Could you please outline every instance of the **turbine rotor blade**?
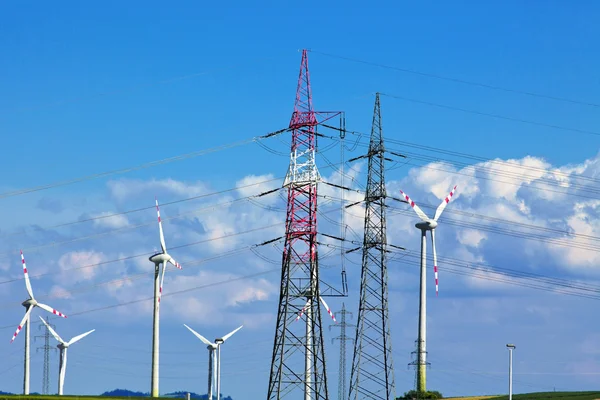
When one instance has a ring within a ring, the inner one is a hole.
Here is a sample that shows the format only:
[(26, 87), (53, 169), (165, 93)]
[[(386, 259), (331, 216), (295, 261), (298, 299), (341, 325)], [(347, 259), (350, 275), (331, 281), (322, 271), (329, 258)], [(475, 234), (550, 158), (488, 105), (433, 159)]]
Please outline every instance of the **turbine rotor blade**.
[(174, 266), (179, 269), (182, 269), (182, 266), (172, 258), (171, 258), (167, 261), (170, 263)]
[(229, 333), (222, 338), (223, 342), (224, 342), (229, 338), (243, 327), (243, 325), (234, 330)]
[(162, 291), (166, 269), (167, 266), (166, 263), (163, 263), (161, 275), (160, 286), (159, 285), (158, 303), (160, 304), (162, 296)]
[(310, 298), (305, 305), (301, 310), (298, 315), (298, 317), (294, 320), (297, 321), (302, 317), (302, 316), (304, 312), (309, 305), (311, 301)]
[(201, 335), (185, 324), (183, 325), (189, 330), (199, 339), (205, 344), (209, 346), (216, 346), (216, 344), (211, 342)]
[(95, 329), (93, 329), (89, 331), (74, 337), (66, 344), (69, 346), (75, 343), (83, 338), (88, 335), (95, 331)]
[(406, 193), (401, 190), (399, 191), (402, 195), (410, 205), (422, 221), (429, 221), (429, 219), (423, 211), (416, 205), (414, 201), (410, 199), (410, 198)]
[(59, 311), (47, 305), (39, 303), (37, 303), (37, 307), (39, 307), (55, 315), (65, 318), (67, 318), (68, 317)]
[(435, 229), (433, 229), (432, 231), (431, 229), (432, 246), (433, 258), (434, 269), (435, 283), (436, 291), (436, 295), (437, 297), (439, 292), (438, 279), (438, 274), (437, 257), (435, 243)]
[(66, 343), (57, 333), (51, 326), (47, 324), (45, 320), (40, 316), (39, 317), (43, 323), (45, 325), (52, 335), (59, 343), (66, 344)]
[(17, 336), (24, 326), (24, 323), (25, 325), (27, 319), (31, 312), (34, 307), (32, 306), (30, 306), (27, 310), (22, 320), (18, 326), (10, 342), (11, 343), (14, 341)]
[(320, 300), (326, 309), (328, 313), (335, 323), (336, 322), (337, 322), (333, 313), (330, 308), (321, 296), (319, 296)]
[(434, 221), (437, 221), (448, 204), (452, 198), (456, 190), (457, 186), (456, 184), (449, 194), (441, 203), (436, 210), (434, 218)]
[(160, 239), (162, 251), (164, 254), (166, 251), (166, 246), (164, 236), (160, 214), (158, 202), (159, 201), (155, 198), (158, 220), (159, 225)]
[(27, 291), (29, 295), (33, 300), (34, 298), (34, 294), (33, 296), (32, 288), (29, 277), (27, 269), (26, 264), (22, 250), (20, 252), (21, 254), (22, 264), (25, 280)]

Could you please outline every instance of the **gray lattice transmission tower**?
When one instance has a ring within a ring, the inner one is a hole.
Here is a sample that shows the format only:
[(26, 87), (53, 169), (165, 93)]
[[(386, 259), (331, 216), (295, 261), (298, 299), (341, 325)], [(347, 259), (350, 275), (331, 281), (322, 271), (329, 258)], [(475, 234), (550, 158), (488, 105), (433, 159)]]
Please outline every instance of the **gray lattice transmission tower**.
[(392, 355), (392, 347), (388, 309), (387, 264), (387, 254), (393, 251), (389, 248), (404, 249), (387, 243), (386, 224), (386, 198), (403, 201), (387, 195), (385, 185), (385, 161), (393, 161), (386, 153), (400, 157), (405, 156), (385, 150), (384, 146), (379, 94), (377, 92), (375, 102), (372, 129), (368, 154), (350, 160), (368, 158), (368, 174), (365, 201), (364, 239), (362, 249), (362, 265), (359, 304), (356, 334), (352, 365), (349, 396), (350, 400), (376, 399), (395, 400), (395, 386)]
[(347, 311), (343, 302), (342, 306), (342, 310), (335, 313), (338, 317), (339, 323), (329, 326), (330, 331), (332, 327), (340, 327), (340, 335), (332, 339), (332, 342), (339, 341), (340, 343), (339, 367), (338, 390), (338, 400), (347, 400), (346, 381), (347, 376), (346, 371), (346, 341), (353, 341), (353, 337), (348, 337), (345, 330), (350, 327), (356, 327), (356, 325), (347, 323), (346, 316), (348, 315), (353, 316), (353, 313)]
[[(50, 345), (50, 332), (46, 326), (40, 325), (39, 328), (44, 330), (44, 334), (42, 335), (35, 336), (35, 339), (40, 338), (44, 339), (44, 345), (40, 346), (35, 350), (40, 351), (41, 349), (44, 353), (43, 374), (42, 390), (42, 394), (49, 394), (49, 385), (50, 355), (50, 351), (56, 351), (57, 349), (53, 346)], [(46, 321), (51, 327), (56, 327), (48, 322), (48, 317), (46, 317)]]

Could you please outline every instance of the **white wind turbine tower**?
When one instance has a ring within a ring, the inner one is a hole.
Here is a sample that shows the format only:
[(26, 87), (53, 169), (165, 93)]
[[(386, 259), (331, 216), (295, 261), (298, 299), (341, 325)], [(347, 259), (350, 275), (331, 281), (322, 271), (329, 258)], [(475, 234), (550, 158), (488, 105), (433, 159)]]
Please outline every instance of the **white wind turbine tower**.
[(24, 326), (25, 328), (25, 347), (24, 370), (23, 395), (29, 395), (30, 383), (30, 319), (32, 310), (37, 307), (64, 318), (67, 316), (49, 306), (36, 301), (33, 294), (23, 253), (21, 250), (21, 257), (26, 287), (30, 298), (26, 300), (21, 304), (26, 308), (26, 312), (22, 320), (16, 330), (11, 340), (11, 344)]
[(434, 268), (436, 291), (436, 297), (438, 293), (438, 279), (437, 258), (435, 244), (435, 229), (438, 225), (437, 221), (455, 193), (457, 185), (452, 190), (437, 208), (433, 219), (429, 218), (410, 198), (407, 194), (400, 190), (401, 193), (422, 221), (414, 225), (421, 230), (421, 254), (420, 277), (419, 326), (417, 344), (417, 392), (426, 392), (426, 367), (427, 363), (426, 358), (426, 232), (431, 230), (432, 247)]
[(44, 324), (48, 329), (53, 336), (59, 343), (57, 346), (60, 350), (59, 365), (58, 395), (63, 395), (63, 389), (66, 370), (67, 358), (67, 351), (70, 346), (83, 338), (91, 333), (95, 331), (95, 329), (89, 331), (80, 335), (73, 337), (70, 341), (66, 342), (48, 325), (44, 319), (40, 317), (40, 318)]
[[(307, 302), (298, 315), (295, 321), (298, 321), (306, 311), (307, 315), (306, 332), (305, 366), (305, 400), (312, 400), (311, 382), (313, 371), (313, 359), (312, 357), (315, 353), (313, 347), (313, 333), (311, 321), (313, 309), (312, 304), (311, 306), (312, 299), (309, 298)], [(333, 313), (328, 305), (323, 298), (319, 294), (319, 298), (321, 302), (334, 322), (337, 322)]]
[(243, 327), (243, 325), (234, 330), (221, 338), (217, 338), (214, 343), (209, 341), (204, 337), (185, 324), (183, 325), (189, 330), (206, 345), (209, 352), (208, 386), (208, 400), (213, 400), (213, 389), (216, 385), (216, 399), (220, 400), (220, 385), (221, 381), (220, 366), (220, 346), (230, 337)]
[[(159, 305), (161, 298), (165, 272), (167, 267), (166, 262), (170, 263), (181, 270), (180, 264), (173, 259), (167, 252), (164, 237), (161, 218), (157, 199), (155, 199), (158, 218), (160, 237), (161, 251), (151, 256), (149, 260), (155, 264), (154, 290), (153, 330), (152, 353), (151, 393), (151, 397), (159, 397), (159, 318)], [(159, 280), (160, 265), (162, 264), (162, 273)]]

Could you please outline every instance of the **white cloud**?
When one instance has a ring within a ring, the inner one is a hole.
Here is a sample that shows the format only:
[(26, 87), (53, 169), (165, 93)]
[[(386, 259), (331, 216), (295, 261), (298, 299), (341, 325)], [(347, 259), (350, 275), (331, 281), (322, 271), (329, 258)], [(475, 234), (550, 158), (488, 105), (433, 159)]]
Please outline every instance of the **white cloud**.
[[(283, 181), (279, 179), (273, 179), (275, 178), (273, 174), (268, 174), (264, 175), (249, 175), (237, 181), (235, 185), (239, 193), (243, 198), (260, 194), (282, 187)], [(278, 201), (277, 194), (273, 193), (260, 198), (260, 201), (267, 204), (272, 204)]]
[[(592, 189), (593, 181), (583, 182), (576, 175), (595, 176), (598, 163), (590, 162), (565, 167), (551, 166), (543, 160), (529, 158), (508, 163), (504, 176), (491, 174), (489, 168), (498, 171), (505, 167), (501, 160), (460, 168), (444, 163), (434, 163), (428, 168), (412, 168), (406, 178), (394, 181), (388, 178), (388, 194), (398, 198), (398, 188), (405, 189), (430, 216), (455, 183), (460, 188), (444, 213), (436, 238), (440, 269), (440, 297), (429, 303), (430, 351), (441, 358), (457, 347), (470, 352), (463, 355), (470, 360), (478, 354), (489, 354), (494, 339), (501, 342), (508, 336), (523, 344), (530, 333), (514, 333), (524, 325), (538, 323), (555, 339), (536, 338), (550, 347), (555, 340), (572, 337), (559, 331), (572, 325), (564, 313), (585, 309), (570, 306), (572, 298), (505, 284), (509, 277), (472, 268), (487, 264), (521, 271), (560, 276), (561, 269), (568, 269), (569, 279), (581, 285), (593, 285), (580, 274), (594, 271), (598, 262), (596, 253), (578, 248), (596, 241), (580, 235), (600, 236), (598, 203), (587, 199), (564, 196), (534, 189), (545, 178), (543, 188), (581, 193), (582, 188)], [(161, 306), (161, 332), (165, 353), (181, 351), (177, 337), (182, 322), (198, 329), (225, 333), (242, 324), (257, 335), (272, 337), (277, 308), (282, 245), (258, 247), (258, 252), (270, 259), (266, 261), (248, 252), (195, 265), (192, 260), (209, 259), (218, 254), (282, 236), (286, 201), (277, 193), (257, 200), (263, 207), (243, 200), (223, 207), (217, 203), (266, 191), (281, 186), (280, 181), (241, 188), (245, 185), (262, 182), (275, 175), (247, 175), (236, 182), (236, 189), (226, 194), (165, 207), (165, 235), (170, 252), (185, 267), (181, 271), (170, 268), (167, 272)], [(97, 327), (120, 323), (136, 336), (132, 346), (140, 348), (140, 359), (147, 360), (152, 309), (153, 280), (152, 265), (145, 256), (96, 267), (76, 269), (82, 266), (148, 252), (158, 245), (157, 226), (153, 225), (119, 235), (108, 235), (82, 246), (78, 240), (51, 259), (59, 261), (44, 263), (32, 252), (32, 275), (57, 266), (60, 272), (55, 280), (38, 279), (33, 288), (58, 299), (52, 305), (63, 311), (60, 299), (68, 299), (74, 313), (119, 304), (123, 306), (81, 315), (97, 322)], [(413, 226), (417, 219), (410, 207), (390, 200), (388, 215), (388, 241), (409, 250), (390, 255), (390, 295), (394, 348), (407, 357), (396, 362), (409, 362), (416, 330), (416, 303), (418, 287), (419, 231)], [(153, 189), (163, 189), (175, 198), (185, 198), (203, 192), (209, 184), (162, 180), (139, 181), (125, 180), (110, 187), (113, 202), (128, 201), (127, 209), (153, 205), (137, 195), (153, 198)], [(339, 235), (339, 200), (342, 190), (320, 183), (319, 216), (319, 232)], [(354, 252), (347, 266), (351, 294), (349, 299), (326, 300), (336, 312), (344, 301), (354, 313), (360, 274), (360, 252)], [(357, 167), (346, 171), (345, 185), (357, 190), (343, 193), (348, 203), (363, 200), (364, 168)], [(347, 238), (362, 241), (365, 205), (361, 203), (346, 210), (346, 222), (352, 229)], [(560, 238), (570, 246), (561, 246), (493, 233), (499, 229)], [(322, 262), (322, 277), (334, 286), (339, 278), (339, 252), (335, 251)], [(138, 223), (137, 214), (128, 214), (128, 218), (105, 218), (96, 224), (115, 229)], [(270, 225), (271, 228), (191, 246), (179, 246)], [(431, 265), (428, 261), (428, 296), (434, 296)], [(580, 236), (554, 234), (550, 229), (568, 229)], [(99, 330), (98, 336), (113, 340), (114, 330)], [(339, 185), (340, 175), (336, 171), (324, 179)], [(594, 354), (594, 338), (588, 336), (585, 349)], [(11, 267), (16, 278), (20, 272), (17, 255)], [(252, 278), (241, 278), (267, 269), (276, 271)], [(156, 222), (153, 210), (138, 218)], [(15, 290), (25, 294), (23, 281), (14, 284)], [(336, 247), (339, 241), (323, 237), (324, 242)], [(490, 181), (485, 178), (508, 180), (515, 185)], [(533, 230), (526, 225), (537, 225), (547, 230)], [(329, 253), (330, 249), (321, 247), (320, 256)], [(194, 213), (190, 210), (206, 207), (206, 211)], [(74, 230), (70, 235), (76, 239), (80, 233)], [(460, 271), (466, 275), (454, 275), (451, 270)], [(465, 338), (465, 328), (474, 335)], [(102, 209), (111, 210), (111, 204), (104, 204)], [(524, 170), (522, 178), (513, 173)], [(267, 353), (272, 343), (265, 344)], [(180, 218), (166, 219), (179, 214)]]
[(481, 241), (487, 239), (488, 235), (483, 232), (477, 230), (471, 229), (465, 229), (457, 232), (458, 240), (463, 245), (471, 247), (478, 247)]
[(113, 215), (116, 213), (108, 212), (104, 212), (100, 213), (91, 215), (91, 218), (98, 218), (93, 221), (95, 226), (112, 228), (113, 229), (117, 229), (125, 227), (129, 225), (128, 217), (122, 214)]
[(96, 265), (106, 260), (106, 256), (102, 253), (91, 250), (89, 251), (75, 251), (64, 254), (58, 259), (58, 265), (61, 272), (55, 279), (63, 284), (72, 284), (84, 281), (89, 281), (95, 278), (101, 268), (97, 267)]
[(162, 197), (168, 197), (164, 194), (171, 194), (180, 198), (186, 198), (198, 196), (208, 192), (207, 186), (201, 182), (190, 184), (169, 178), (160, 180), (153, 179), (148, 181), (132, 179), (123, 179), (110, 181), (107, 183), (111, 195), (116, 201), (121, 202), (126, 200), (132, 197), (147, 193), (150, 198), (156, 195), (159, 199)]
[(49, 296), (51, 298), (68, 299), (72, 298), (72, 294), (63, 287), (56, 285), (54, 285), (50, 291)]

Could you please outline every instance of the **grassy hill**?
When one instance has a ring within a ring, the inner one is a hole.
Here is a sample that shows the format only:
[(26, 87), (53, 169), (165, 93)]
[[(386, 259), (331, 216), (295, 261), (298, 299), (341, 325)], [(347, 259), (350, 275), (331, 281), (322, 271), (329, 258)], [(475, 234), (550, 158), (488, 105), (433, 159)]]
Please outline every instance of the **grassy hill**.
[[(600, 400), (600, 391), (589, 391), (587, 392), (542, 392), (519, 394), (513, 394), (513, 400)], [(454, 400), (508, 400), (509, 396), (505, 395), (500, 396), (496, 395), (497, 396), (481, 396), (459, 397), (447, 398)]]

